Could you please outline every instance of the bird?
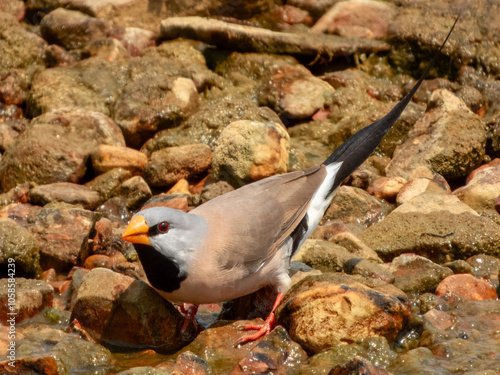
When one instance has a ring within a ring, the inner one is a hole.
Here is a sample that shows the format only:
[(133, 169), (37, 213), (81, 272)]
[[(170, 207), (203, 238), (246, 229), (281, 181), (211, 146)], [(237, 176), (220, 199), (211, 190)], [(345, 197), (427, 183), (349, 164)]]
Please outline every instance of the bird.
[(186, 321), (194, 318), (199, 304), (216, 303), (234, 299), (254, 292), (269, 284), (276, 289), (277, 295), (273, 308), (263, 324), (247, 325), (241, 328), (256, 331), (252, 334), (244, 334), (237, 342), (237, 346), (269, 334), (275, 323), (274, 313), (291, 284), (288, 269), (291, 257), (297, 252), (319, 223), (332, 200), (336, 190), (344, 180), (370, 156), (409, 103), (450, 36), (457, 22), (458, 16), (445, 40), (424, 73), (410, 91), (383, 117), (357, 132), (335, 150), (322, 164), (303, 170), (273, 176), (254, 182), (210, 200), (187, 212), (165, 207), (151, 207), (141, 210), (132, 217), (122, 236), (123, 240), (134, 244), (149, 283), (159, 294), (170, 302), (192, 304), (186, 311)]

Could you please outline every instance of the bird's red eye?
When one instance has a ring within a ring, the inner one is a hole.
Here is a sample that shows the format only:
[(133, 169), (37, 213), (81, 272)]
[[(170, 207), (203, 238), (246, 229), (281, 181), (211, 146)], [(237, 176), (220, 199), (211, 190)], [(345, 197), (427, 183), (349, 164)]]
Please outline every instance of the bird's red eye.
[(166, 232), (168, 230), (169, 226), (167, 222), (162, 222), (157, 226), (159, 231), (162, 232)]

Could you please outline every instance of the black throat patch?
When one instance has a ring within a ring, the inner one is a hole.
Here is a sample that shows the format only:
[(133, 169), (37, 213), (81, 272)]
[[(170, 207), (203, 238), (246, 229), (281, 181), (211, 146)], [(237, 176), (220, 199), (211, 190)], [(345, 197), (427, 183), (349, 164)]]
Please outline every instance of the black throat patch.
[(151, 246), (140, 244), (134, 244), (135, 249), (136, 249), (148, 280), (154, 288), (165, 292), (170, 293), (180, 288), (180, 283), (187, 278), (186, 272), (182, 272), (177, 264), (157, 251)]

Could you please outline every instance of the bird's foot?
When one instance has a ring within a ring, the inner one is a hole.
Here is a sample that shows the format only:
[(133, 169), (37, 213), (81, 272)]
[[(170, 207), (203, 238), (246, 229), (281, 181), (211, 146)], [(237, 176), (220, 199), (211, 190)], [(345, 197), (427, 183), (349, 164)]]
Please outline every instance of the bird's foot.
[(244, 335), (236, 341), (236, 346), (239, 346), (245, 343), (259, 339), (261, 337), (265, 336), (270, 333), (274, 326), (275, 318), (273, 311), (266, 319), (263, 324), (250, 324), (240, 327), (241, 330), (257, 330), (257, 332), (250, 334)]
[(189, 304), (185, 304), (184, 306), (179, 306), (179, 310), (184, 314), (185, 314), (185, 319), (182, 327), (180, 333), (182, 338), (185, 339), (189, 339), (188, 335), (189, 336), (191, 336), (188, 331), (188, 328), (191, 322), (194, 326), (194, 331), (196, 332), (198, 328), (197, 323), (195, 317), (198, 310), (198, 305), (191, 304), (190, 303), (188, 307), (185, 306)]

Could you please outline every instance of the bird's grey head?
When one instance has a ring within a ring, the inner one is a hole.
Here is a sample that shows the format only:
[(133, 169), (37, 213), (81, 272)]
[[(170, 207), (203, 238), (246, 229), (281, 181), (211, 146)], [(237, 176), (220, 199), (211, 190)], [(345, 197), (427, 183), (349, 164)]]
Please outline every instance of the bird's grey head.
[(182, 269), (187, 267), (193, 254), (199, 247), (207, 232), (207, 224), (203, 217), (167, 207), (153, 207), (138, 212), (131, 220), (123, 235), (123, 239), (133, 243), (152, 246), (155, 250), (176, 263)]

